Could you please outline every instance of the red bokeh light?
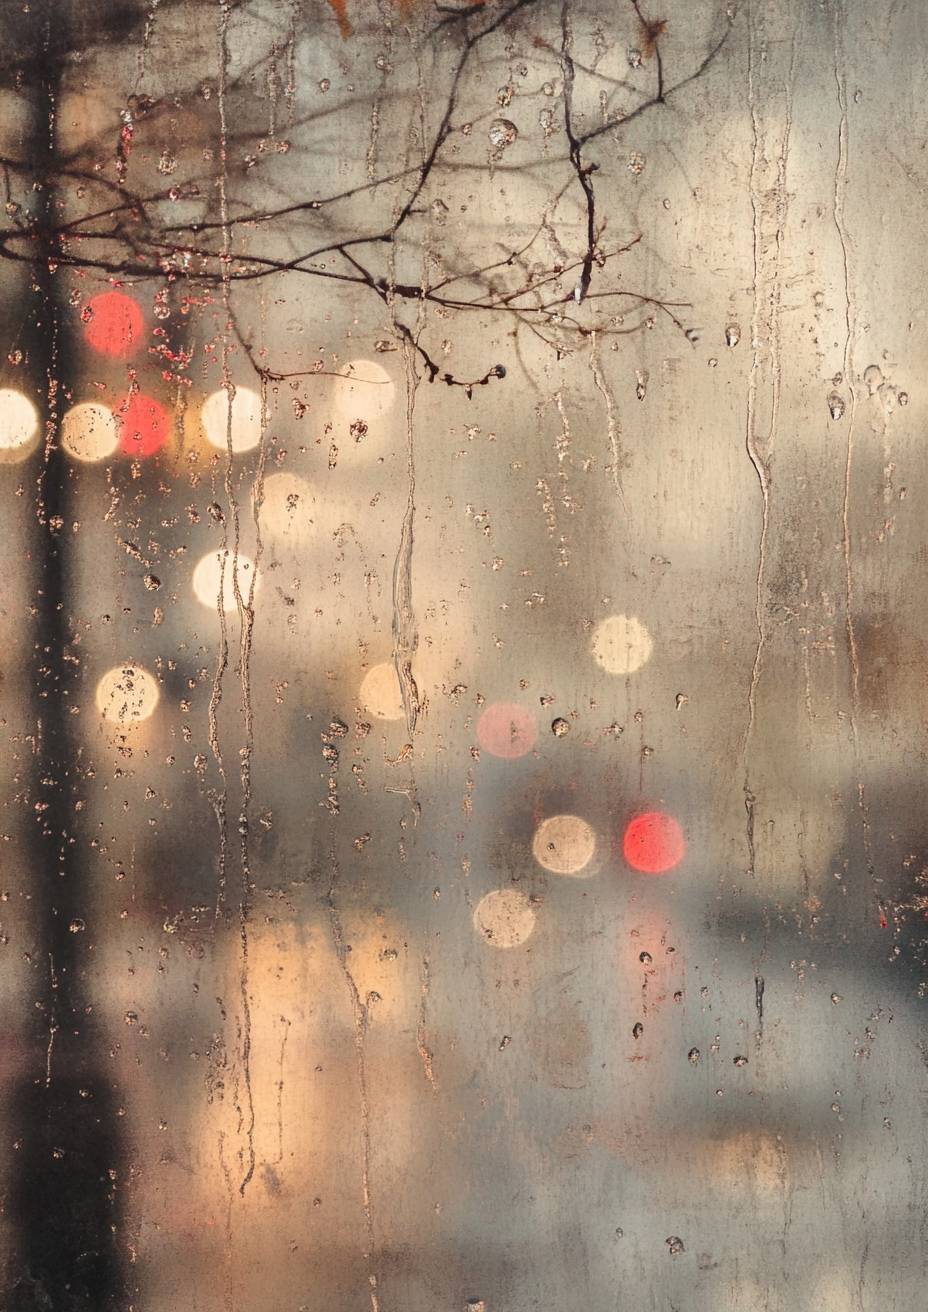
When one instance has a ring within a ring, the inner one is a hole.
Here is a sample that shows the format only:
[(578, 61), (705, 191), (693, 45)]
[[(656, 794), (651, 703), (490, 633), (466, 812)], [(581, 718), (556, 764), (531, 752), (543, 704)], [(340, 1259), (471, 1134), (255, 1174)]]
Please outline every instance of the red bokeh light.
[(623, 854), (626, 861), (634, 870), (649, 874), (662, 874), (676, 867), (684, 857), (686, 846), (682, 828), (674, 817), (659, 811), (652, 811), (635, 816), (627, 826), (623, 839)]
[(120, 427), (120, 448), (123, 453), (132, 457), (147, 457), (159, 450), (168, 438), (171, 427), (171, 415), (164, 405), (150, 396), (139, 393), (125, 398), (114, 410)]
[(535, 715), (530, 709), (517, 704), (495, 703), (488, 707), (479, 718), (477, 725), (477, 738), (481, 747), (492, 755), (506, 759), (513, 759), (523, 756), (533, 748), (537, 740), (537, 729)]
[(85, 339), (94, 351), (114, 358), (126, 359), (133, 355), (141, 346), (144, 330), (144, 319), (141, 308), (133, 298), (121, 292), (111, 291), (93, 297), (86, 308), (91, 312), (84, 326)]

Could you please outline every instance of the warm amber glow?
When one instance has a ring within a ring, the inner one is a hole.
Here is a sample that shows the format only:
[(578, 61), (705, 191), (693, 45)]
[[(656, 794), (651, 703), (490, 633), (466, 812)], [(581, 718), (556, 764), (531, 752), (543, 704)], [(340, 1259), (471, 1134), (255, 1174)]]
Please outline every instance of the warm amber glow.
[(229, 391), (222, 389), (215, 391), (204, 401), (201, 411), (202, 425), (208, 441), (215, 447), (223, 451), (228, 451), (228, 437), (231, 431), (232, 450), (237, 453), (252, 449), (260, 443), (262, 429), (261, 418), (261, 397), (251, 389), (236, 385), (231, 405), (231, 430)]
[(537, 828), (533, 838), (532, 849), (535, 860), (545, 869), (557, 874), (575, 876), (595, 873), (589, 867), (596, 849), (596, 833), (584, 819), (574, 815), (566, 814), (546, 818)]
[(70, 456), (83, 462), (95, 462), (105, 459), (116, 451), (119, 439), (116, 419), (108, 407), (93, 402), (79, 404), (69, 409), (64, 415), (61, 426), (61, 444)]
[(474, 912), (474, 925), (488, 944), (501, 949), (515, 948), (525, 942), (534, 930), (535, 914), (528, 897), (517, 889), (508, 888), (491, 891), (481, 899)]
[(618, 614), (607, 617), (596, 626), (591, 643), (591, 650), (595, 660), (610, 674), (623, 675), (635, 672), (645, 664), (651, 656), (653, 645), (649, 632), (642, 622), (635, 617)]
[(126, 664), (111, 669), (102, 676), (97, 686), (96, 695), (97, 708), (106, 720), (124, 726), (150, 718), (156, 708), (159, 698), (159, 689), (155, 677), (138, 665)]
[(399, 682), (394, 665), (388, 661), (371, 667), (362, 681), (359, 692), (359, 697), (362, 707), (376, 717), (387, 720), (401, 720), (405, 714)]
[(253, 578), (256, 592), (261, 578), (255, 575), (254, 562), (248, 557), (239, 552), (237, 559), (231, 549), (210, 552), (199, 561), (193, 573), (192, 586), (197, 600), (203, 605), (218, 612), (220, 592), (222, 588), (223, 610), (228, 614), (237, 612), (238, 606), (235, 585), (236, 580), (243, 605), (248, 605)]
[(386, 417), (395, 404), (396, 386), (387, 371), (378, 363), (363, 359), (349, 362), (340, 371), (338, 377), (334, 379), (331, 397), (331, 443), (337, 448), (339, 460), (357, 455), (362, 460), (367, 456), (381, 451)]
[(316, 497), (312, 486), (298, 475), (287, 472), (278, 472), (265, 477), (259, 520), (261, 527), (276, 539), (296, 544), (306, 541), (315, 530), (317, 523), (317, 510)]
[(24, 460), (36, 445), (39, 431), (39, 418), (36, 408), (30, 399), (16, 389), (0, 388), (0, 462), (13, 463)]

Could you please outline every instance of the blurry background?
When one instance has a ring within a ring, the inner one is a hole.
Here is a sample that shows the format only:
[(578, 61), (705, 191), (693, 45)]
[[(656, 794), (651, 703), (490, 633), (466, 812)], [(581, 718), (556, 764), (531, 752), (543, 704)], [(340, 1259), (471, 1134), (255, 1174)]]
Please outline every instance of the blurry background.
[(877, 9), (861, 0), (630, 3), (371, 0), (32, 0), (1, 11), (0, 482), (6, 561), (0, 576), (2, 758), (0, 1236), (4, 1305), (14, 1309), (482, 1312), (639, 1307), (694, 1312), (852, 1312), (920, 1306), (925, 1278), (924, 1009), (928, 851), (925, 823), (924, 399), (925, 8), (912, 0)]

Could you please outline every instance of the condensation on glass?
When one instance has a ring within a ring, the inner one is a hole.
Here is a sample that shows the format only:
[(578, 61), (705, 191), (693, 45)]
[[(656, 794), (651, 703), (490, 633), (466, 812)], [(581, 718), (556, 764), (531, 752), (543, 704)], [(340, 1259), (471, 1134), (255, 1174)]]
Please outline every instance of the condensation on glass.
[(926, 918), (924, 369), (926, 8), (917, 0), (876, 7), (861, 0), (446, 0), (12, 0), (1, 10), (0, 443), (2, 682), (0, 1253), (4, 1308), (105, 1312), (577, 1312), (870, 1312), (923, 1306)]

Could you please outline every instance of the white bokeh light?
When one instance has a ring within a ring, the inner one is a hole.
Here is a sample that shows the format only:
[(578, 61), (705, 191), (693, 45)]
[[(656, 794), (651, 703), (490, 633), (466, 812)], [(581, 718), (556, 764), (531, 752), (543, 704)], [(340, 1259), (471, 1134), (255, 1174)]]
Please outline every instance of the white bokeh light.
[(646, 664), (652, 654), (653, 644), (650, 634), (644, 624), (634, 616), (615, 614), (607, 617), (596, 626), (591, 642), (592, 655), (599, 665), (610, 674), (626, 675), (634, 672)]
[(113, 454), (118, 447), (119, 437), (116, 418), (108, 407), (98, 403), (88, 402), (71, 407), (64, 415), (61, 426), (61, 444), (69, 455), (82, 462), (94, 462), (102, 460)]
[(17, 462), (26, 458), (35, 447), (39, 433), (39, 417), (35, 406), (29, 398), (15, 389), (0, 389), (0, 462)]
[(310, 484), (298, 475), (287, 472), (278, 472), (268, 476), (263, 482), (260, 512), (260, 524), (274, 539), (297, 545), (306, 542), (316, 530), (318, 511), (315, 492)]
[(475, 909), (473, 917), (475, 928), (489, 945), (502, 949), (518, 947), (528, 939), (535, 927), (535, 913), (528, 896), (514, 888), (492, 890), (482, 898)]
[(382, 450), (382, 437), (387, 428), (385, 419), (395, 404), (396, 385), (384, 368), (376, 362), (362, 359), (349, 362), (341, 368), (333, 383), (331, 398), (332, 441), (337, 448), (339, 459), (356, 455), (363, 461), (366, 455)]
[(401, 720), (405, 714), (399, 681), (394, 665), (388, 661), (373, 666), (363, 678), (359, 691), (359, 699), (363, 708), (378, 718), (386, 720)]
[(550, 872), (562, 875), (585, 876), (594, 873), (590, 865), (596, 849), (596, 834), (592, 827), (578, 815), (565, 814), (550, 817), (541, 822), (535, 832), (532, 844), (533, 855), (538, 864)]
[[(251, 389), (243, 386), (235, 386), (231, 407), (231, 444), (234, 452), (238, 453), (254, 449), (261, 441), (261, 397)], [(229, 392), (225, 389), (219, 389), (208, 396), (202, 405), (201, 418), (204, 431), (208, 441), (219, 450), (227, 451), (230, 428), (229, 408)]]
[(255, 575), (254, 563), (249, 557), (239, 553), (237, 559), (231, 549), (207, 553), (198, 563), (193, 573), (192, 584), (196, 599), (203, 605), (218, 613), (220, 588), (222, 588), (223, 609), (228, 614), (237, 612), (238, 606), (235, 587), (236, 579), (243, 604), (248, 605), (253, 578), (256, 593), (260, 585), (260, 576)]
[(148, 719), (154, 712), (159, 700), (159, 688), (154, 676), (141, 666), (129, 663), (109, 669), (99, 680), (96, 691), (96, 705), (103, 718), (110, 722), (125, 726)]

